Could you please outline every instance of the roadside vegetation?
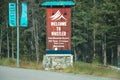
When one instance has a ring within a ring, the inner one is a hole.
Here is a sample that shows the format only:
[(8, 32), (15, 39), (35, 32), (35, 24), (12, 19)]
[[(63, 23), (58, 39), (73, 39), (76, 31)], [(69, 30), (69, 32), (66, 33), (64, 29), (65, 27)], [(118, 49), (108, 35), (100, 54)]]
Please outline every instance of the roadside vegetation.
[[(120, 70), (114, 69), (109, 66), (105, 66), (98, 64), (93, 63), (89, 64), (91, 63), (75, 62), (77, 63), (74, 63), (73, 67), (71, 67), (64, 69), (57, 70), (53, 70), (51, 71), (60, 72), (64, 72), (68, 73), (81, 74), (89, 75), (98, 76), (107, 77), (120, 79)], [(39, 70), (44, 70), (43, 66), (42, 68), (42, 63), (37, 64), (36, 62), (30, 62), (24, 61), (20, 61), (20, 68), (34, 69)], [(0, 61), (0, 66), (5, 66), (16, 67), (16, 60), (14, 59), (3, 59), (1, 60)]]
[(93, 64), (95, 63), (92, 64), (80, 62), (76, 62), (78, 63), (75, 63), (73, 67), (70, 67), (63, 70), (63, 72), (73, 73), (78, 74), (84, 74), (98, 76), (108, 77), (115, 78), (119, 78), (120, 80), (120, 70), (114, 69), (109, 66), (104, 66), (100, 64)]
[[(26, 61), (20, 61), (20, 68), (25, 68), (32, 69), (36, 69), (43, 70), (42, 63), (37, 64), (36, 62), (32, 62), (28, 61), (30, 62)], [(0, 60), (0, 66), (5, 66), (16, 67), (16, 59), (4, 59)]]

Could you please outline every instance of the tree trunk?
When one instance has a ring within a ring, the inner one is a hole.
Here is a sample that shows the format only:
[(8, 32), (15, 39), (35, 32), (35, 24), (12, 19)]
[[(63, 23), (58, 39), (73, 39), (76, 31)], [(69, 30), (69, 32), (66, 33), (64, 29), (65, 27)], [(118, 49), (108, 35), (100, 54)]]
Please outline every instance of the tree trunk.
[(104, 60), (103, 58), (104, 62), (103, 60), (104, 63), (104, 67), (105, 66), (107, 65), (107, 61), (106, 50), (106, 34), (104, 35), (103, 48), (103, 54)]
[(96, 33), (94, 28), (93, 35), (93, 46), (94, 56), (93, 54), (95, 60), (96, 54), (96, 46), (95, 44), (96, 40), (96, 36), (95, 38), (96, 34), (95, 36)]
[(35, 28), (34, 32), (35, 42), (36, 54), (37, 64), (38, 64), (40, 59), (39, 58), (39, 51), (38, 44), (39, 46), (38, 39), (38, 31), (37, 20), (35, 18)]
[(117, 52), (117, 59), (118, 61), (117, 62), (119, 68), (120, 66), (120, 45), (118, 45)]
[(9, 41), (8, 30), (8, 24), (6, 24), (7, 26), (7, 49), (8, 58), (9, 60), (10, 56), (9, 50), (10, 51), (9, 45)]
[[(35, 46), (36, 59), (37, 65), (39, 62), (39, 55), (38, 42), (38, 35), (37, 22), (35, 18), (33, 16), (32, 19), (34, 29), (33, 32), (34, 32), (33, 35), (34, 33)], [(34, 15), (34, 11), (35, 12), (33, 8), (32, 9), (32, 15)]]
[(113, 48), (111, 46), (111, 63), (113, 66), (113, 59), (114, 55)]
[(77, 55), (75, 47), (74, 46), (74, 50), (75, 62), (77, 62)]
[[(94, 54), (93, 55), (93, 59), (97, 58), (96, 57), (96, 27), (94, 23), (93, 35), (93, 50)], [(96, 0), (93, 0), (93, 4), (94, 4), (93, 8), (95, 12), (97, 11), (95, 11), (96, 7)], [(96, 14), (97, 13), (95, 13), (95, 14)], [(95, 17), (95, 19), (96, 19), (96, 18)]]
[(1, 52), (2, 48), (2, 29), (1, 27), (1, 31), (0, 34), (1, 32), (0, 39), (0, 60), (2, 57), (2, 50)]
[(10, 52), (9, 43), (9, 37), (7, 32), (7, 48), (8, 60), (10, 57), (10, 55), (9, 50)]
[(14, 39), (13, 28), (12, 29), (12, 58), (13, 60), (14, 58), (14, 42), (13, 41), (14, 41), (13, 37)]

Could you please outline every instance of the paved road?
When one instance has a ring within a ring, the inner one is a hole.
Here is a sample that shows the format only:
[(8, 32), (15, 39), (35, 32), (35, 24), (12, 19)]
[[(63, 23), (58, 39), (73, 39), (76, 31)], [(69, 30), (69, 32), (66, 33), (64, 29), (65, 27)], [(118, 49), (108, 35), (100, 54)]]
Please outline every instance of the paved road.
[(78, 75), (66, 73), (62, 73), (52, 72), (46, 71), (36, 70), (26, 69), (16, 68), (12, 68), (8, 67), (0, 66), (0, 80), (117, 80), (115, 79), (106, 78), (100, 77), (89, 76), (87, 75), (88, 76), (84, 75)]

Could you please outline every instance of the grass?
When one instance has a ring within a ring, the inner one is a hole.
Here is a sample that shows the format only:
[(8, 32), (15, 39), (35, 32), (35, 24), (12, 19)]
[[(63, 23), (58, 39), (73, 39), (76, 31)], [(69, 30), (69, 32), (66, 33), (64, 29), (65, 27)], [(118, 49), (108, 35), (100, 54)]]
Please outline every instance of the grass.
[[(42, 63), (37, 64), (36, 62), (30, 62), (24, 61), (20, 61), (20, 68), (25, 68), (32, 69), (36, 69), (43, 70)], [(16, 59), (10, 59), (12, 58), (8, 59), (4, 59), (0, 60), (0, 65), (5, 66), (16, 67)]]
[(20, 67), (24, 68), (35, 69), (39, 70), (43, 70), (43, 68), (42, 63), (37, 64), (36, 62), (23, 62), (23, 60), (20, 64)]
[(1, 59), (0, 61), (0, 65), (5, 66), (9, 66), (14, 67), (16, 63), (16, 60), (14, 59)]
[[(100, 76), (107, 77), (116, 78), (120, 79), (120, 71), (114, 69), (108, 66), (104, 66), (96, 64), (91, 64), (79, 62), (76, 63), (75, 62), (73, 67), (69, 67), (65, 69), (58, 70), (54, 70), (52, 71), (63, 72), (71, 73), (80, 74), (85, 74), (89, 75)], [(36, 62), (30, 62), (24, 61), (20, 61), (20, 67), (23, 68), (35, 69), (40, 70), (44, 70), (42, 66), (42, 63), (37, 64)], [(14, 59), (4, 59), (0, 60), (0, 65), (5, 66), (6, 66), (16, 67), (16, 60)]]
[(73, 73), (78, 74), (85, 74), (89, 75), (100, 76), (107, 77), (116, 78), (120, 79), (120, 71), (110, 68), (112, 67), (107, 66), (103, 66), (95, 64), (81, 63), (83, 62), (79, 63), (81, 62), (77, 63), (75, 63), (73, 67), (70, 67), (63, 70), (58, 70), (61, 72)]

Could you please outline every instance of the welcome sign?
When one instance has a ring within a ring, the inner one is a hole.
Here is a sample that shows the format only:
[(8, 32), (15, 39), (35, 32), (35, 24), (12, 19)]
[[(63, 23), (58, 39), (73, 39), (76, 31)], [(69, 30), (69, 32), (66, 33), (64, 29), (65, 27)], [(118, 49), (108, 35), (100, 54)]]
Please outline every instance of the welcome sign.
[(50, 8), (46, 8), (46, 10), (47, 18), (46, 16), (47, 22), (46, 30), (47, 32), (47, 38), (46, 36), (47, 40), (46, 38), (47, 42), (46, 42), (47, 44), (47, 50), (56, 50), (54, 51), (61, 50), (71, 50), (71, 8), (64, 8), (66, 7), (62, 8), (54, 8), (48, 7)]

